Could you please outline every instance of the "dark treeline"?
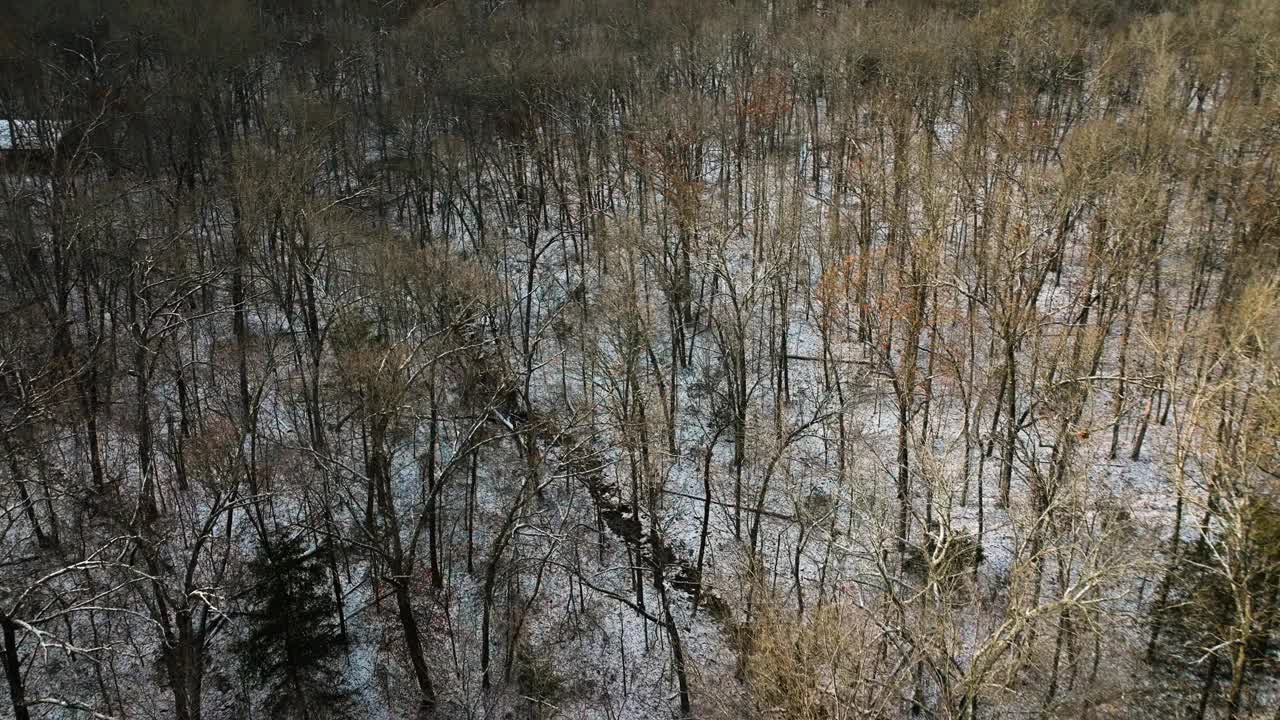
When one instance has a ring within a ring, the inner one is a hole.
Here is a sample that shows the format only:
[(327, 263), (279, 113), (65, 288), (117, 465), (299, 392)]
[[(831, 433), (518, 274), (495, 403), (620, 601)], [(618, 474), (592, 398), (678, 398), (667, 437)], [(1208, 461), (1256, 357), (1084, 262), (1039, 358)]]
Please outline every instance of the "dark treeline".
[(738, 0), (69, 0), (5, 4), (0, 27), (0, 471), (0, 630), (9, 701), (0, 718), (179, 718), (304, 717), (1280, 718), (1280, 186), (1280, 6), (1264, 0)]

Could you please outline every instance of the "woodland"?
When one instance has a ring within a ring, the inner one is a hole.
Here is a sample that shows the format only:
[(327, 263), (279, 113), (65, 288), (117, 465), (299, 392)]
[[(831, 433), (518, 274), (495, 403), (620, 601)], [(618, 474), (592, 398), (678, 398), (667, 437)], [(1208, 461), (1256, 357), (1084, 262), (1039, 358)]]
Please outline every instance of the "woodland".
[(0, 718), (70, 720), (296, 718), (971, 720), (994, 718), (1280, 719), (1280, 2), (1254, 0), (10, 0), (0, 3), (0, 644), (5, 678)]

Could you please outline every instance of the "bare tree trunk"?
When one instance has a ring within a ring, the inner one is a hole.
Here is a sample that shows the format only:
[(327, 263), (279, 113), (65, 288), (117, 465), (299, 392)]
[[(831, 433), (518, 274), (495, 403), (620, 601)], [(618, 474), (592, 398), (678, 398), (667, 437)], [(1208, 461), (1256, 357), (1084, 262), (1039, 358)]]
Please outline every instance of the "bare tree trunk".
[(436, 701), (435, 692), (425, 658), (418, 627), (408, 592), (408, 586), (403, 582), (396, 582), (394, 592), (398, 615), (404, 635), (409, 657), (422, 698), (422, 705), (429, 709), (434, 707)]
[(699, 545), (697, 554), (695, 575), (697, 580), (694, 590), (692, 613), (695, 617), (698, 610), (699, 601), (704, 584), (703, 573), (705, 552), (709, 533), (709, 519), (712, 501), (711, 467), (716, 443), (726, 426), (722, 425), (717, 428), (708, 444), (704, 457), (703, 474), (703, 510), (699, 538)]
[(999, 501), (1002, 509), (1009, 506), (1015, 451), (1020, 420), (1017, 415), (1017, 376), (1015, 350), (1015, 341), (1011, 338), (1005, 338), (1005, 358), (1007, 377), (1005, 396), (1007, 402), (1006, 413), (1006, 434), (1003, 452), (999, 490), (1000, 494)]
[(1198, 720), (1204, 720), (1206, 713), (1211, 693), (1216, 683), (1216, 678), (1219, 662), (1219, 655), (1213, 652), (1205, 674), (1205, 681), (1202, 690), (1199, 702), (1196, 716)]
[(3, 635), (3, 648), (5, 672), (14, 714), (14, 720), (30, 720), (30, 714), (26, 703), (24, 678), (22, 672), (15, 631), (16, 625), (9, 616), (0, 613), (0, 629)]

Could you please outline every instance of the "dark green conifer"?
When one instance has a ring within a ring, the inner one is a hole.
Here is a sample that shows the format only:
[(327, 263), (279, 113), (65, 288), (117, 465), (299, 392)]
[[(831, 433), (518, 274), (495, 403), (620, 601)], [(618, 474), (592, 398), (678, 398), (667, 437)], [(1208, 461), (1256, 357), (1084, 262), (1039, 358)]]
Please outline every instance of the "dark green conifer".
[(271, 543), (270, 547), (261, 548), (249, 567), (253, 584), (248, 631), (235, 649), (253, 684), (267, 693), (265, 703), (272, 717), (314, 719), (341, 716), (347, 700), (339, 668), (345, 648), (336, 623), (336, 602), (326, 590), (325, 548), (309, 550), (299, 537)]

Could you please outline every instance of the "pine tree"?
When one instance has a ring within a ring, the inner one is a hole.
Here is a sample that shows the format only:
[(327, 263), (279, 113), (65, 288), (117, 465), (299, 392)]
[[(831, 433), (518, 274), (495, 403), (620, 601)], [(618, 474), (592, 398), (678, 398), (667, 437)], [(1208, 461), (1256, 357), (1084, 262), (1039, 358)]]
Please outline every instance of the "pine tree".
[(326, 591), (325, 548), (308, 550), (301, 538), (291, 538), (261, 548), (249, 568), (254, 585), (251, 594), (252, 610), (248, 631), (236, 648), (242, 664), (257, 687), (266, 691), (266, 705), (272, 717), (313, 719), (340, 716), (347, 700), (338, 667), (345, 648), (335, 622), (336, 602)]

